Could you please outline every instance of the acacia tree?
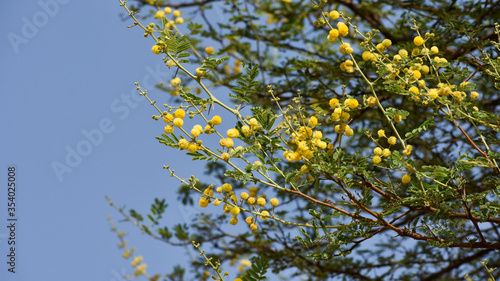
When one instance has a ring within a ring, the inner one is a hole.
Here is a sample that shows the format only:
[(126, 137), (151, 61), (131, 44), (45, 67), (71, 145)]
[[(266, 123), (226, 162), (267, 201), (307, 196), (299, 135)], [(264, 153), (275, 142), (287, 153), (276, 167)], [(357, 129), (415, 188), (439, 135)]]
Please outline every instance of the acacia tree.
[[(164, 200), (156, 199), (146, 219), (134, 210), (126, 210), (111, 203), (127, 219), (148, 235), (172, 245), (195, 245), (204, 255), (189, 266), (203, 279), (233, 280), (236, 276), (226, 277), (220, 270), (242, 257), (255, 257), (251, 268), (241, 268), (239, 279), (258, 280), (268, 268), (274, 272), (286, 271), (292, 276), (306, 276), (308, 280), (446, 280), (464, 278), (465, 273), (482, 279), (499, 278), (500, 273), (487, 266), (500, 264), (500, 216), (500, 170), (497, 163), (500, 125), (497, 109), (500, 86), (499, 32), (500, 2), (484, 1), (333, 1), (234, 1), (202, 0), (178, 4), (159, 1), (137, 1), (132, 5), (120, 0), (134, 28), (143, 28), (145, 38), (152, 40), (152, 51), (160, 55), (172, 74), (172, 81), (156, 86), (172, 96), (154, 98), (171, 103), (161, 107), (137, 84), (138, 92), (148, 99), (157, 113), (152, 119), (165, 123), (164, 134), (156, 138), (167, 148), (183, 150), (194, 161), (206, 161), (207, 182), (174, 172), (168, 164), (164, 168), (180, 181), (179, 199), (184, 204), (213, 209), (215, 213), (201, 213), (191, 225), (168, 225), (168, 210)], [(137, 275), (143, 274), (152, 279), (183, 280), (184, 269), (180, 267), (168, 275), (145, 274), (145, 265), (136, 257), (133, 262)], [(234, 118), (222, 118), (211, 111), (215, 107), (226, 112)], [(228, 93), (232, 104), (224, 103), (214, 93)], [(227, 20), (216, 19), (217, 12), (227, 16)], [(135, 254), (129, 249), (125, 249), (125, 258)], [(240, 226), (228, 231), (227, 224)]]

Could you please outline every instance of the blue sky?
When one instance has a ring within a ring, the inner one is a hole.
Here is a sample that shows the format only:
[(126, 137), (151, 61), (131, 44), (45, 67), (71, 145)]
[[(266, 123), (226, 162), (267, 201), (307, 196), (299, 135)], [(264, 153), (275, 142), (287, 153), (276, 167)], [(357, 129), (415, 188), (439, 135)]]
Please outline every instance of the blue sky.
[[(161, 59), (151, 52), (152, 40), (143, 38), (140, 28), (126, 29), (131, 21), (123, 22), (120, 16), (124, 11), (117, 1), (30, 0), (5, 2), (0, 12), (0, 47), (2, 54), (0, 67), (1, 101), (0, 126), (2, 133), (0, 149), (0, 176), (2, 184), (0, 191), (0, 280), (122, 280), (120, 275), (133, 273), (129, 260), (122, 259), (116, 235), (111, 232), (106, 216), (110, 213), (120, 229), (130, 230), (127, 237), (130, 246), (136, 246), (138, 254), (143, 255), (151, 273), (162, 273), (168, 271), (179, 261), (184, 252), (143, 236), (127, 224), (118, 222), (122, 217), (107, 204), (104, 196), (110, 196), (117, 204), (145, 212), (156, 197), (166, 198), (169, 205), (169, 224), (192, 220), (192, 213), (176, 203), (176, 190), (179, 185), (161, 166), (171, 163), (178, 172), (203, 166), (193, 166), (190, 160), (172, 162), (182, 154), (159, 144), (154, 138), (162, 132), (164, 125), (151, 119), (155, 112), (148, 102), (139, 99), (133, 83), (139, 81), (144, 89), (149, 89), (150, 96), (162, 103), (168, 100), (166, 95), (154, 90), (153, 84), (162, 80), (170, 81), (173, 74), (164, 68)], [(8, 245), (7, 212), (7, 169), (13, 164), (16, 168), (16, 274), (8, 273), (7, 256)]]

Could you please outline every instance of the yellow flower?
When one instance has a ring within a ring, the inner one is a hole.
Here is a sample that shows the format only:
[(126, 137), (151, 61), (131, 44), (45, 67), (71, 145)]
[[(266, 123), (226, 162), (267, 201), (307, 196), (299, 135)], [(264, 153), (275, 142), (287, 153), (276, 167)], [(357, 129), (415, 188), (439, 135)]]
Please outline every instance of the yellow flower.
[(431, 99), (436, 99), (439, 95), (439, 93), (437, 89), (433, 88), (431, 90), (430, 88), (427, 94)]
[(176, 18), (175, 23), (178, 24), (182, 24), (184, 21), (185, 20), (181, 17), (177, 17), (179, 18)]
[(214, 52), (214, 48), (210, 46), (211, 47), (207, 47), (206, 46), (205, 51), (207, 54), (212, 54)]
[(214, 115), (212, 119), (211, 120), (213, 125), (220, 125), (221, 123), (221, 117), (217, 115), (215, 117)]
[(242, 260), (241, 262), (241, 266), (245, 267), (249, 267), (251, 266), (251, 262), (248, 260)]
[(168, 60), (166, 64), (167, 64), (168, 67), (171, 67), (176, 65), (174, 61), (170, 59), (171, 60)]
[(207, 199), (202, 197), (203, 198), (200, 198), (199, 202), (199, 206), (203, 208), (207, 207), (209, 203)]
[(260, 218), (263, 220), (267, 220), (269, 215), (269, 212), (265, 210), (261, 212), (261, 214)]
[(272, 198), (270, 201), (271, 205), (274, 207), (278, 206), (279, 204), (279, 200), (276, 198)]
[(135, 276), (140, 276), (138, 275), (144, 274), (146, 273), (146, 269), (147, 265), (145, 264), (140, 264), (142, 265), (138, 265), (135, 272)]
[(180, 85), (181, 81), (182, 80), (178, 77), (177, 77), (173, 79), (172, 78), (171, 83), (172, 85), (176, 86)]
[(340, 16), (338, 11), (334, 10), (332, 10), (329, 14), (330, 18), (333, 20), (335, 20), (339, 18), (339, 16)]
[(136, 267), (139, 263), (140, 262), (144, 259), (143, 258), (142, 256), (138, 256), (136, 257), (135, 257), (133, 261), (131, 263), (132, 267)]
[(334, 41), (338, 38), (339, 34), (339, 31), (337, 29), (333, 29), (329, 31), (329, 34), (327, 38), (330, 41)]
[(389, 157), (391, 155), (391, 151), (390, 150), (386, 148), (387, 149), (383, 149), (382, 154), (383, 157)]
[(231, 208), (231, 213), (233, 216), (237, 216), (240, 212), (241, 211), (239, 207), (236, 206)]
[(267, 201), (263, 198), (261, 197), (257, 199), (257, 203), (260, 207), (264, 207), (266, 202)]
[(374, 147), (373, 153), (376, 155), (381, 155), (382, 153), (382, 149), (380, 147), (376, 147), (375, 149)]
[(346, 98), (345, 103), (348, 107), (352, 109), (356, 108), (359, 104), (359, 102), (355, 99), (347, 99)]
[(180, 139), (178, 143), (179, 147), (182, 149), (186, 149), (188, 147), (189, 143), (186, 139)]
[(123, 253), (122, 256), (126, 259), (128, 259), (129, 258), (131, 254), (130, 250), (126, 249)]
[(175, 118), (173, 121), (173, 125), (176, 127), (182, 127), (184, 122), (183, 119), (179, 118)]
[(335, 107), (339, 104), (339, 100), (335, 98), (334, 98), (330, 100), (329, 103), (330, 107), (335, 108), (337, 108)]
[(411, 176), (407, 174), (405, 174), (404, 176), (403, 174), (402, 181), (405, 185), (406, 184), (410, 182), (411, 180)]
[(227, 136), (230, 138), (237, 138), (239, 136), (239, 132), (238, 130), (233, 128), (234, 129), (229, 129), (227, 132)]
[(251, 198), (248, 198), (247, 202), (249, 202), (247, 203), (251, 205), (255, 204), (255, 200), (256, 201), (254, 197), (249, 197)]
[(256, 231), (258, 228), (259, 227), (255, 224), (251, 224), (250, 227), (250, 228), (252, 231)]
[(172, 122), (174, 118), (172, 114), (168, 113), (167, 114), (163, 116), (163, 121), (166, 123), (172, 123)]
[(194, 127), (191, 131), (191, 135), (195, 138), (199, 136), (199, 135), (204, 131), (199, 129), (201, 128)]
[(353, 52), (353, 47), (352, 49), (349, 43), (342, 43), (339, 48), (339, 52), (343, 54), (352, 54)]
[(385, 39), (382, 41), (382, 45), (383, 45), (387, 48), (391, 46), (392, 45), (392, 41), (389, 39)]
[(348, 33), (348, 28), (346, 24), (342, 22), (338, 22), (337, 27), (339, 32), (342, 36), (346, 36)]
[(233, 189), (232, 188), (231, 184), (227, 183), (224, 183), (222, 186), (222, 190), (227, 191), (225, 192), (229, 192)]
[(165, 126), (164, 130), (166, 134), (170, 134), (174, 131), (174, 127), (170, 124), (169, 124)]
[(377, 105), (377, 98), (376, 98), (372, 96), (368, 97), (367, 100), (368, 106), (372, 107), (376, 105)]
[(169, 7), (165, 7), (164, 10), (166, 14), (170, 14), (172, 11), (173, 10)]
[(181, 13), (179, 10), (174, 10), (173, 12), (173, 16), (176, 17), (180, 17)]
[(232, 225), (236, 225), (238, 223), (238, 219), (236, 217), (232, 217), (231, 219), (230, 217), (230, 224)]
[(247, 217), (245, 221), (248, 225), (251, 225), (253, 222), (253, 218), (251, 217)]
[(165, 12), (160, 10), (156, 12), (154, 16), (154, 18), (158, 19), (163, 17), (165, 14)]
[(382, 130), (382, 129), (377, 132), (379, 138), (386, 137), (385, 132), (385, 130)]
[(152, 48), (152, 52), (155, 54), (160, 54), (161, 52), (160, 46), (156, 45), (155, 44)]
[(381, 162), (381, 157), (377, 155), (372, 157), (372, 162), (375, 164), (377, 164)]
[(189, 151), (193, 153), (197, 151), (198, 149), (198, 145), (195, 143), (189, 143), (188, 145), (188, 149), (187, 147), (188, 151)]
[(247, 200), (249, 198), (249, 194), (247, 192), (243, 192), (240, 194), (240, 198), (243, 200)]
[(408, 51), (404, 49), (402, 49), (398, 51), (398, 54), (403, 58), (407, 57), (408, 55)]
[(440, 51), (439, 50), (437, 46), (432, 46), (431, 49), (430, 48), (432, 54), (436, 54)]
[(316, 117), (315, 116), (311, 116), (308, 122), (308, 125), (312, 127), (315, 127), (317, 125), (318, 121)]
[(472, 100), (476, 100), (479, 96), (479, 93), (475, 91), (474, 91), (470, 93), (470, 96)]
[(412, 92), (417, 95), (419, 94), (419, 89), (417, 87), (413, 86), (408, 89), (408, 90)]
[(420, 36), (416, 36), (414, 39), (414, 43), (416, 46), (420, 46), (424, 43), (424, 39)]
[(393, 136), (392, 136), (388, 138), (388, 143), (392, 145), (395, 145), (397, 142), (397, 138)]

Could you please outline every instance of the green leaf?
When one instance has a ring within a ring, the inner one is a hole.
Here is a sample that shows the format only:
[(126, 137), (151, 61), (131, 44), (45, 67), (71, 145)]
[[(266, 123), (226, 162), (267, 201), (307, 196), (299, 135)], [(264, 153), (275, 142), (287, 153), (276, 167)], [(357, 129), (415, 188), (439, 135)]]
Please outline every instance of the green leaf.
[(434, 117), (432, 117), (428, 119), (417, 128), (405, 134), (406, 139), (409, 139), (420, 133), (424, 132), (425, 131), (429, 128), (434, 126), (435, 125), (434, 121)]

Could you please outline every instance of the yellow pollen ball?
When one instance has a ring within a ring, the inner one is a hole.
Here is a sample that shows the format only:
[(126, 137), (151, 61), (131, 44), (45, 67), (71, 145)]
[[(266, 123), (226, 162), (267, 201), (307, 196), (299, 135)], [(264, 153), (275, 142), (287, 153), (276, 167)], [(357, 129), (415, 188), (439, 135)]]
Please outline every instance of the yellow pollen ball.
[(381, 157), (377, 155), (372, 157), (372, 162), (375, 164), (377, 164), (381, 162)]
[(186, 112), (182, 109), (178, 109), (174, 112), (173, 116), (176, 118), (181, 118), (181, 119), (185, 117)]
[(230, 138), (237, 138), (239, 136), (239, 132), (238, 130), (233, 128), (234, 129), (229, 129), (227, 132), (227, 136)]
[(232, 186), (228, 183), (224, 183), (222, 186), (222, 190), (227, 191), (225, 192), (230, 192), (232, 190)]
[(410, 182), (411, 180), (411, 176), (407, 174), (405, 174), (404, 176), (403, 174), (402, 181), (405, 185), (406, 184)]
[(170, 134), (174, 131), (174, 127), (170, 124), (169, 124), (165, 126), (164, 130), (166, 134)]
[(173, 16), (175, 17), (179, 17), (181, 14), (182, 13), (178, 10), (174, 10), (173, 12)]
[(201, 198), (199, 201), (199, 206), (203, 208), (207, 207), (208, 205), (208, 200), (204, 199), (206, 198)]
[(152, 52), (155, 54), (160, 54), (161, 52), (160, 46), (156, 45), (155, 44), (152, 48)]
[(240, 196), (241, 199), (243, 200), (247, 200), (249, 198), (249, 194), (246, 192), (242, 192)]
[(263, 198), (261, 197), (257, 199), (257, 203), (260, 207), (264, 207), (266, 202), (267, 201)]
[(392, 145), (395, 145), (397, 142), (397, 138), (393, 136), (392, 136), (388, 138), (388, 143)]
[(154, 18), (162, 18), (165, 14), (165, 12), (160, 10), (156, 12), (154, 16)]
[(181, 17), (177, 17), (179, 18), (176, 18), (175, 23), (178, 24), (182, 24), (184, 21), (185, 20)]
[(179, 118), (175, 118), (173, 121), (173, 125), (176, 127), (182, 127), (184, 122), (183, 119)]
[(342, 22), (338, 22), (337, 27), (339, 32), (342, 36), (346, 36), (348, 33), (348, 28), (346, 24)]
[(328, 40), (330, 41), (334, 41), (338, 38), (339, 34), (339, 31), (337, 29), (333, 29), (329, 31)]
[(260, 218), (263, 220), (267, 220), (269, 215), (269, 212), (265, 210), (261, 212), (261, 214)]
[(174, 118), (172, 114), (168, 113), (166, 114), (168, 115), (163, 116), (163, 121), (166, 123), (170, 123), (172, 122)]
[(308, 122), (308, 124), (309, 126), (314, 127), (317, 125), (318, 121), (316, 117), (315, 116), (311, 116)]
[(379, 138), (386, 137), (385, 132), (385, 130), (379, 130), (377, 133)]
[(217, 115), (215, 116), (211, 119), (213, 125), (217, 125), (221, 124), (221, 120), (222, 121), (220, 116)]
[(270, 204), (274, 207), (278, 206), (279, 204), (279, 200), (277, 198), (273, 198), (270, 200)]
[(330, 18), (333, 20), (334, 20), (338, 19), (340, 15), (338, 11), (334, 10), (332, 10), (329, 14)]
[(424, 39), (420, 36), (416, 36), (414, 39), (414, 43), (416, 46), (420, 46), (424, 43)]
[(236, 206), (232, 208), (231, 209), (231, 213), (233, 216), (237, 216), (240, 212), (240, 208)]
[(236, 225), (238, 223), (238, 219), (236, 217), (232, 217), (230, 220), (230, 224), (232, 225)]
[(186, 139), (180, 139), (178, 143), (179, 147), (182, 149), (186, 149), (188, 147), (189, 143)]
[(253, 218), (251, 217), (247, 217), (246, 220), (245, 220), (248, 225), (252, 224), (253, 222)]
[(188, 151), (189, 151), (193, 153), (197, 151), (198, 149), (198, 145), (195, 143), (189, 143), (188, 145), (188, 149), (187, 147)]
[(205, 51), (207, 54), (212, 54), (214, 52), (214, 48), (210, 46), (211, 47), (207, 47), (206, 46)]

